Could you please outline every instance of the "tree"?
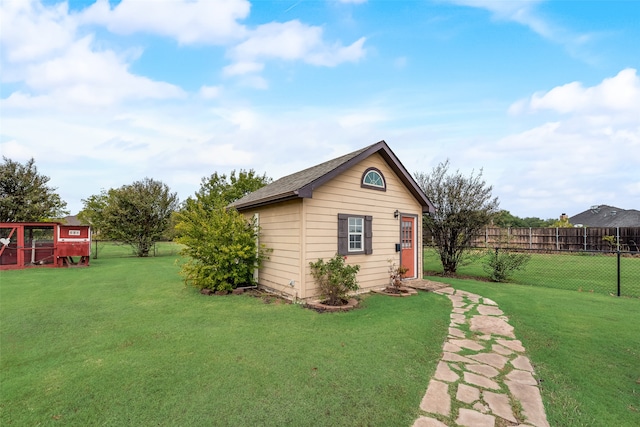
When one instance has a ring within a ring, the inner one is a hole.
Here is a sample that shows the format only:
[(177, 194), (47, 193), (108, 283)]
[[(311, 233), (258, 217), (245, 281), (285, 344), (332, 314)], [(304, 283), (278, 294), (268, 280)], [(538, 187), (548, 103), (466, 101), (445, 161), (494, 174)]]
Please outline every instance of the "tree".
[(504, 228), (511, 228), (528, 227), (527, 223), (523, 219), (513, 215), (507, 210), (500, 210), (496, 215), (493, 221), (493, 225), (497, 227)]
[(487, 186), (482, 177), (482, 170), (476, 176), (473, 172), (468, 178), (457, 172), (449, 175), (449, 159), (434, 168), (430, 174), (422, 173), (415, 173), (416, 181), (428, 197), (435, 207), (435, 212), (423, 217), (424, 228), (430, 230), (442, 263), (445, 275), (455, 274), (465, 252), (469, 249), (471, 239), (489, 223), (498, 211), (498, 198), (492, 198), (492, 186)]
[(558, 228), (572, 228), (573, 226), (574, 225), (569, 222), (569, 220), (567, 216), (563, 214), (564, 215), (559, 218), (561, 219), (555, 220), (549, 226), (549, 227)]
[(252, 169), (248, 171), (241, 170), (236, 177), (236, 170), (231, 171), (228, 177), (224, 174), (220, 175), (216, 172), (207, 178), (202, 178), (200, 188), (195, 195), (195, 199), (189, 198), (186, 203), (187, 205), (196, 201), (201, 203), (206, 207), (212, 208), (221, 205), (225, 206), (262, 187), (273, 181), (264, 174), (260, 176)]
[(189, 258), (181, 267), (181, 273), (186, 283), (201, 289), (209, 289), (213, 291), (227, 291), (240, 285), (253, 283), (253, 273), (268, 256), (269, 250), (258, 243), (259, 229), (253, 220), (247, 220), (238, 210), (227, 208), (228, 204), (262, 187), (272, 181), (266, 175), (258, 176), (253, 170), (247, 171), (241, 170), (237, 177), (233, 170), (229, 177), (215, 173), (201, 180), (201, 186), (193, 198), (189, 198), (176, 216), (177, 221), (176, 225), (177, 241), (185, 245), (182, 253)]
[(522, 218), (512, 215), (508, 210), (500, 210), (497, 214), (493, 221), (493, 224), (498, 227), (505, 228), (521, 228), (530, 227), (534, 228), (539, 227), (549, 227), (554, 223), (555, 219), (550, 219), (544, 220), (537, 217), (528, 217)]
[(552, 219), (548, 219), (544, 220), (540, 218), (536, 217), (526, 217), (522, 220), (525, 222), (525, 226), (534, 228), (541, 227), (549, 227), (555, 221)]
[(24, 165), (3, 156), (3, 163), (0, 167), (0, 222), (35, 222), (63, 216), (69, 213), (66, 209), (66, 204), (55, 191), (55, 188), (47, 186), (50, 178), (39, 174), (33, 157)]
[(105, 227), (103, 223), (103, 213), (109, 199), (109, 193), (103, 189), (99, 195), (92, 195), (88, 198), (82, 200), (84, 206), (82, 210), (78, 213), (77, 217), (79, 221), (90, 225), (92, 230), (93, 234), (100, 235), (102, 231)]
[(171, 193), (169, 187), (164, 183), (147, 178), (140, 181), (101, 193), (84, 200), (84, 208), (81, 213), (83, 218), (88, 219), (91, 224), (96, 226), (100, 233), (104, 237), (124, 242), (132, 246), (139, 257), (146, 257), (154, 243), (160, 239), (168, 227), (171, 215), (178, 207), (177, 193)]

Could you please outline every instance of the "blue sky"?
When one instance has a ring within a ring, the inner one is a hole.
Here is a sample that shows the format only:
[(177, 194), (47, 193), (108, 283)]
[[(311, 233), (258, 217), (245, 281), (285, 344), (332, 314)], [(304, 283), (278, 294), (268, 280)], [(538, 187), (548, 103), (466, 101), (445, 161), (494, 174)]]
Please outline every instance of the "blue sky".
[(276, 178), (385, 139), (410, 172), (427, 172), (446, 158), (465, 175), (481, 169), (503, 208), (518, 216), (557, 217), (563, 212), (575, 215), (598, 203), (640, 210), (640, 1), (502, 1), (482, 0), (346, 1), (146, 0), (100, 1), (2, 0), (0, 4), (0, 150), (3, 156), (23, 162), (32, 157), (74, 214), (81, 209), (85, 197), (147, 177), (162, 180), (183, 200), (198, 190), (201, 178), (240, 169), (252, 169)]

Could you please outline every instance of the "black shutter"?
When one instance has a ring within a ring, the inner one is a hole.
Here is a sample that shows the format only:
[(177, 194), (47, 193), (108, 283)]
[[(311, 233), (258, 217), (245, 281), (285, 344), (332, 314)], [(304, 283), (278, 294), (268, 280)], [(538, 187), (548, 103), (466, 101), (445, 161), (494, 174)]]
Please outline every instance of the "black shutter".
[(343, 255), (348, 255), (348, 215), (344, 214), (338, 214), (338, 254)]
[(364, 227), (365, 236), (364, 247), (364, 251), (366, 255), (372, 254), (372, 216), (365, 216)]

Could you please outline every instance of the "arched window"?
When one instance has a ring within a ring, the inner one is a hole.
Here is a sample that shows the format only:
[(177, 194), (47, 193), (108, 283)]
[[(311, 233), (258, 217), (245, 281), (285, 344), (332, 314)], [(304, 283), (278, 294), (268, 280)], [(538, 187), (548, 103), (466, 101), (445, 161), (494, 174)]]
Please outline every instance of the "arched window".
[(376, 168), (371, 167), (366, 170), (363, 174), (361, 183), (361, 187), (373, 189), (382, 191), (386, 191), (386, 183), (383, 175), (381, 171)]

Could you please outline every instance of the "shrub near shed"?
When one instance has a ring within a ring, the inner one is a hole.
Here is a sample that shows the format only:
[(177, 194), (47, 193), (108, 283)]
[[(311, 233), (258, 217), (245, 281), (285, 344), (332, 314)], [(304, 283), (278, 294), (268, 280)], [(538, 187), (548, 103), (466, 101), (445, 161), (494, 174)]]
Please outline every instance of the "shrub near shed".
[(256, 242), (259, 231), (254, 223), (246, 220), (243, 215), (232, 209), (228, 210), (223, 207), (208, 210), (201, 205), (192, 205), (189, 209), (179, 213), (179, 221), (176, 227), (181, 236), (175, 240), (185, 245), (182, 254), (190, 257), (181, 266), (181, 273), (186, 284), (201, 289), (209, 289), (213, 291), (229, 291), (243, 285), (254, 285), (253, 273), (267, 257), (269, 252), (263, 245), (257, 246)]

